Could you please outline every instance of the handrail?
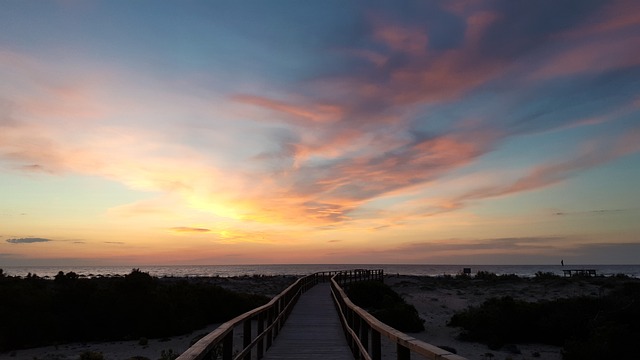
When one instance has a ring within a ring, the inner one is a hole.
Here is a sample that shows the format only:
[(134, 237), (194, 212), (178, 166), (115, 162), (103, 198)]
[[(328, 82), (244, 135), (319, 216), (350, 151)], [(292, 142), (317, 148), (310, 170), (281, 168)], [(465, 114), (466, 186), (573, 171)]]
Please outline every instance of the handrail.
[[(384, 324), (364, 310), (351, 302), (342, 288), (355, 282), (371, 280), (383, 281), (384, 275), (383, 270), (355, 269), (357, 270), (320, 272), (302, 277), (276, 296), (268, 303), (229, 320), (201, 339), (179, 356), (176, 360), (195, 360), (216, 359), (219, 355), (224, 360), (250, 360), (254, 354), (256, 359), (262, 359), (281, 329), (301, 294), (305, 292), (319, 282), (330, 281), (332, 298), (338, 311), (345, 335), (356, 359), (371, 360), (381, 360), (381, 334), (396, 344), (397, 360), (409, 360), (412, 352), (431, 360), (467, 360), (464, 358), (412, 337)], [(233, 335), (236, 328), (242, 326), (243, 336), (242, 348), (234, 353)]]
[(431, 360), (467, 360), (462, 357), (412, 337), (393, 328), (381, 322), (366, 311), (352, 303), (339, 283), (344, 285), (358, 280), (348, 280), (349, 276), (355, 279), (383, 279), (382, 270), (356, 270), (356, 272), (337, 274), (331, 278), (331, 289), (333, 299), (339, 314), (348, 343), (356, 359), (371, 360), (381, 360), (381, 334), (396, 344), (396, 355), (398, 360), (409, 360), (412, 352)]
[[(212, 358), (222, 355), (222, 360), (247, 360), (251, 359), (252, 352), (255, 348), (256, 359), (261, 359), (267, 349), (269, 349), (301, 294), (320, 282), (328, 281), (331, 277), (336, 275), (340, 271), (328, 271), (311, 274), (300, 278), (266, 304), (238, 316), (224, 323), (201, 339), (179, 356), (176, 360), (202, 360)], [(234, 355), (233, 349), (233, 330), (240, 325), (243, 330), (243, 340), (242, 349)], [(255, 322), (254, 327), (251, 322)]]

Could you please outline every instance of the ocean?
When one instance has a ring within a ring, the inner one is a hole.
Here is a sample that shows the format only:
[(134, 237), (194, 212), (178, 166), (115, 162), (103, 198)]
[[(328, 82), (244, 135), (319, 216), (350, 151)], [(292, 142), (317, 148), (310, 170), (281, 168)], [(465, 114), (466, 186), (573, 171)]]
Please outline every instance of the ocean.
[[(300, 276), (322, 271), (333, 271), (355, 269), (383, 269), (386, 274), (394, 274), (424, 276), (456, 275), (462, 272), (463, 268), (471, 268), (471, 275), (475, 274), (479, 271), (491, 272), (499, 275), (508, 274), (514, 274), (521, 277), (534, 277), (537, 272), (552, 273), (563, 276), (563, 269), (595, 269), (598, 275), (610, 276), (620, 274), (640, 278), (640, 265), (559, 265), (430, 265), (408, 264), (271, 264), (269, 265), (208, 265), (134, 266), (142, 271), (157, 277), (215, 277), (254, 276), (293, 275)], [(59, 271), (68, 272), (72, 271), (82, 276), (90, 277), (126, 275), (131, 272), (134, 267), (130, 266), (4, 266), (0, 265), (6, 275), (23, 277), (30, 273), (45, 278), (53, 278)]]

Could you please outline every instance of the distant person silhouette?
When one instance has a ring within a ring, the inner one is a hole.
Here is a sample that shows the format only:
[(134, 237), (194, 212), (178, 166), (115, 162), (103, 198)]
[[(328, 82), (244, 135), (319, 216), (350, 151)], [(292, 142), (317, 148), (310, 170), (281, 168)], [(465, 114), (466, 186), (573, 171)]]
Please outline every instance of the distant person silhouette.
[(565, 261), (561, 260), (561, 266), (564, 266), (564, 262)]

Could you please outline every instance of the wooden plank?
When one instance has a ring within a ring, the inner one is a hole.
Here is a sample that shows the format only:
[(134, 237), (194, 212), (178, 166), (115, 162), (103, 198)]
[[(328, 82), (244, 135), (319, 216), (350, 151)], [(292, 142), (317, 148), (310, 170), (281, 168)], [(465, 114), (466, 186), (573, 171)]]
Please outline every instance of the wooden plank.
[(267, 360), (284, 359), (297, 359), (301, 360), (310, 359), (318, 359), (353, 360), (353, 356), (347, 344), (338, 316), (331, 298), (329, 283), (320, 283), (302, 295), (273, 345), (266, 353), (263, 359)]

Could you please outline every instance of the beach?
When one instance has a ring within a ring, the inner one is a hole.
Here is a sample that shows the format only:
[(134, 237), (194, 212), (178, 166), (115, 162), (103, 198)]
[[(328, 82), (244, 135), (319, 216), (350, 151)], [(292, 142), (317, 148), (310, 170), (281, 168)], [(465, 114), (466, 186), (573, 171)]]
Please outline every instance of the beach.
[[(471, 306), (478, 306), (489, 298), (507, 296), (528, 301), (547, 300), (580, 296), (603, 296), (609, 290), (602, 283), (591, 279), (569, 279), (558, 277), (547, 279), (519, 278), (513, 281), (497, 280), (487, 280), (449, 276), (442, 277), (397, 275), (386, 275), (385, 282), (409, 303), (414, 305), (425, 322), (425, 332), (408, 334), (418, 339), (437, 346), (455, 349), (458, 355), (471, 359), (483, 359), (489, 353), (493, 354), (495, 359), (539, 359), (558, 360), (562, 358), (560, 347), (538, 344), (509, 344), (498, 350), (492, 350), (480, 343), (459, 341), (457, 338), (462, 329), (446, 326), (455, 313)], [(148, 339), (94, 343), (77, 343), (20, 350), (0, 354), (0, 360), (22, 359), (29, 360), (77, 360), (81, 353), (88, 351), (101, 352), (106, 360), (127, 360), (138, 355), (153, 360), (160, 359), (163, 351), (177, 353), (185, 351), (196, 338), (215, 329), (220, 324), (212, 324), (204, 328), (183, 335), (162, 339)], [(195, 278), (190, 280), (210, 283), (235, 291), (269, 296), (273, 297), (295, 281), (296, 276), (242, 276), (238, 277), (226, 277)], [(165, 282), (179, 279), (165, 278)]]
[(390, 286), (409, 303), (414, 305), (425, 322), (425, 332), (408, 334), (418, 339), (440, 347), (446, 346), (455, 349), (458, 355), (471, 359), (482, 359), (489, 353), (493, 354), (495, 359), (531, 359), (560, 360), (562, 347), (540, 344), (510, 344), (499, 350), (492, 350), (482, 343), (460, 341), (456, 337), (461, 333), (462, 329), (446, 326), (455, 313), (471, 306), (478, 306), (490, 298), (508, 296), (521, 300), (532, 302), (579, 296), (603, 296), (608, 289), (589, 279), (567, 279), (563, 278), (549, 279), (520, 279), (516, 281), (497, 281), (470, 279), (457, 279), (453, 277), (400, 276), (387, 276), (385, 283)]

